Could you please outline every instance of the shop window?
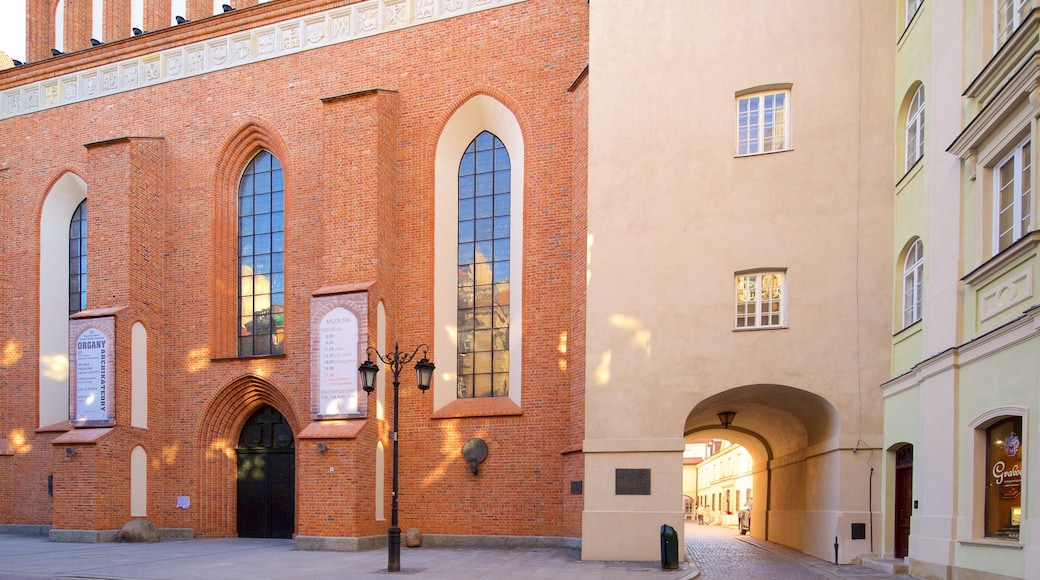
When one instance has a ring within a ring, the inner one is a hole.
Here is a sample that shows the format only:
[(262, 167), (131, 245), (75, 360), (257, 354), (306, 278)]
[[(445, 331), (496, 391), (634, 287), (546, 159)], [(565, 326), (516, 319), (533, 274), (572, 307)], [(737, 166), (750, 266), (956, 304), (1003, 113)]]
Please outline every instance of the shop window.
[(1011, 417), (999, 421), (986, 429), (986, 451), (985, 522), (984, 529), (985, 537), (1006, 540), (1018, 541), (1022, 504), (1021, 497), (1024, 481), (1023, 461), (1024, 453), (1024, 443), (1022, 439), (1022, 417)]

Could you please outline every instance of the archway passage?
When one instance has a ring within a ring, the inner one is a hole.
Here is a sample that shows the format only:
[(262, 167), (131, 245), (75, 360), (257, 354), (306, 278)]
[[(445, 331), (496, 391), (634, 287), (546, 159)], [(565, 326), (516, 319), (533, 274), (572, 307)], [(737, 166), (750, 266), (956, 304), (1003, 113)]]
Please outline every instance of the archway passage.
[(237, 449), (237, 528), (239, 537), (291, 539), (294, 530), (295, 494), (295, 455), (294, 438), (291, 427), (281, 413), (269, 405), (264, 405), (248, 419), (241, 431)]

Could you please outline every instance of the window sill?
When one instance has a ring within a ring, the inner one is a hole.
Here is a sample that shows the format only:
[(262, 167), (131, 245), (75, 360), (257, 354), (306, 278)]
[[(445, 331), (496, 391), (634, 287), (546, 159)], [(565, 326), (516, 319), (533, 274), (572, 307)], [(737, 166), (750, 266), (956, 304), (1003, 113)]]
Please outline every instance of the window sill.
[(967, 546), (999, 548), (1015, 550), (1021, 550), (1025, 547), (1019, 540), (1004, 540), (985, 538), (978, 538), (967, 540), (958, 540), (958, 544)]
[(211, 358), (210, 361), (215, 363), (220, 362), (235, 361), (259, 359), (270, 359), (287, 358), (288, 354), (282, 353), (284, 354), (251, 355), (241, 356), (223, 357)]
[(920, 172), (923, 167), (923, 161), (924, 157), (922, 154), (914, 163), (897, 182), (895, 188), (897, 196), (911, 180)]
[(748, 327), (734, 328), (732, 332), (762, 331), (769, 330), (784, 330), (790, 328), (786, 325), (780, 325), (776, 326), (766, 326)]
[(920, 318), (911, 324), (904, 327), (895, 333), (893, 334), (893, 338), (898, 338), (903, 334), (910, 335), (915, 333), (922, 328), (922, 324), (923, 318)]
[(522, 409), (507, 397), (481, 397), (475, 398), (457, 399), (434, 412), (431, 419), (452, 419), (474, 417), (517, 416), (522, 415)]
[(755, 157), (759, 156), (768, 155), (793, 151), (793, 147), (787, 147), (787, 148), (771, 151), (758, 152), (754, 153), (740, 154), (735, 154), (734, 157), (738, 159), (741, 158)]
[(1028, 233), (998, 254), (994, 256), (964, 276), (961, 280), (970, 286), (980, 286), (982, 282), (997, 276), (1025, 256), (1035, 251), (1040, 242), (1040, 229)]

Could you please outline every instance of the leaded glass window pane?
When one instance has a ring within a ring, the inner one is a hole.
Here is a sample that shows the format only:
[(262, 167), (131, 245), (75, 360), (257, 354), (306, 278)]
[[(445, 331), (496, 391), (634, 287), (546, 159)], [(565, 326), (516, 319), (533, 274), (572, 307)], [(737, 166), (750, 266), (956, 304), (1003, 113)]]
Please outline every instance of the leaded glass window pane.
[(284, 181), (282, 169), (276, 157), (263, 150), (246, 167), (239, 185), (239, 331), (238, 356), (284, 354)]
[(504, 145), (494, 134), (484, 131), (470, 143), (461, 159), (459, 167), (458, 266), (458, 366), (457, 393), (460, 398), (500, 396), (508, 396), (508, 339), (510, 266), (509, 262), (510, 226), (510, 160)]
[(74, 213), (70, 223), (69, 240), (69, 313), (73, 314), (86, 309), (87, 289), (87, 216), (86, 199), (79, 204)]

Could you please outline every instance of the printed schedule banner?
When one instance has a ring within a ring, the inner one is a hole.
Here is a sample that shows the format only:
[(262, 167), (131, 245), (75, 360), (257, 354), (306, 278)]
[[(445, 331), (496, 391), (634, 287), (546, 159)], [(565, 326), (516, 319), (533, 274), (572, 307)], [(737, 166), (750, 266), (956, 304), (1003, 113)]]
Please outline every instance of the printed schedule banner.
[(115, 358), (114, 353), (115, 342), (114, 338), (115, 324), (114, 317), (71, 321), (70, 332), (70, 396), (71, 408), (70, 421), (77, 426), (87, 426), (110, 425), (114, 423), (113, 372)]
[(359, 384), (358, 367), (367, 343), (367, 292), (314, 297), (311, 302), (311, 388), (312, 416), (317, 419), (364, 417), (367, 410), (367, 399)]

